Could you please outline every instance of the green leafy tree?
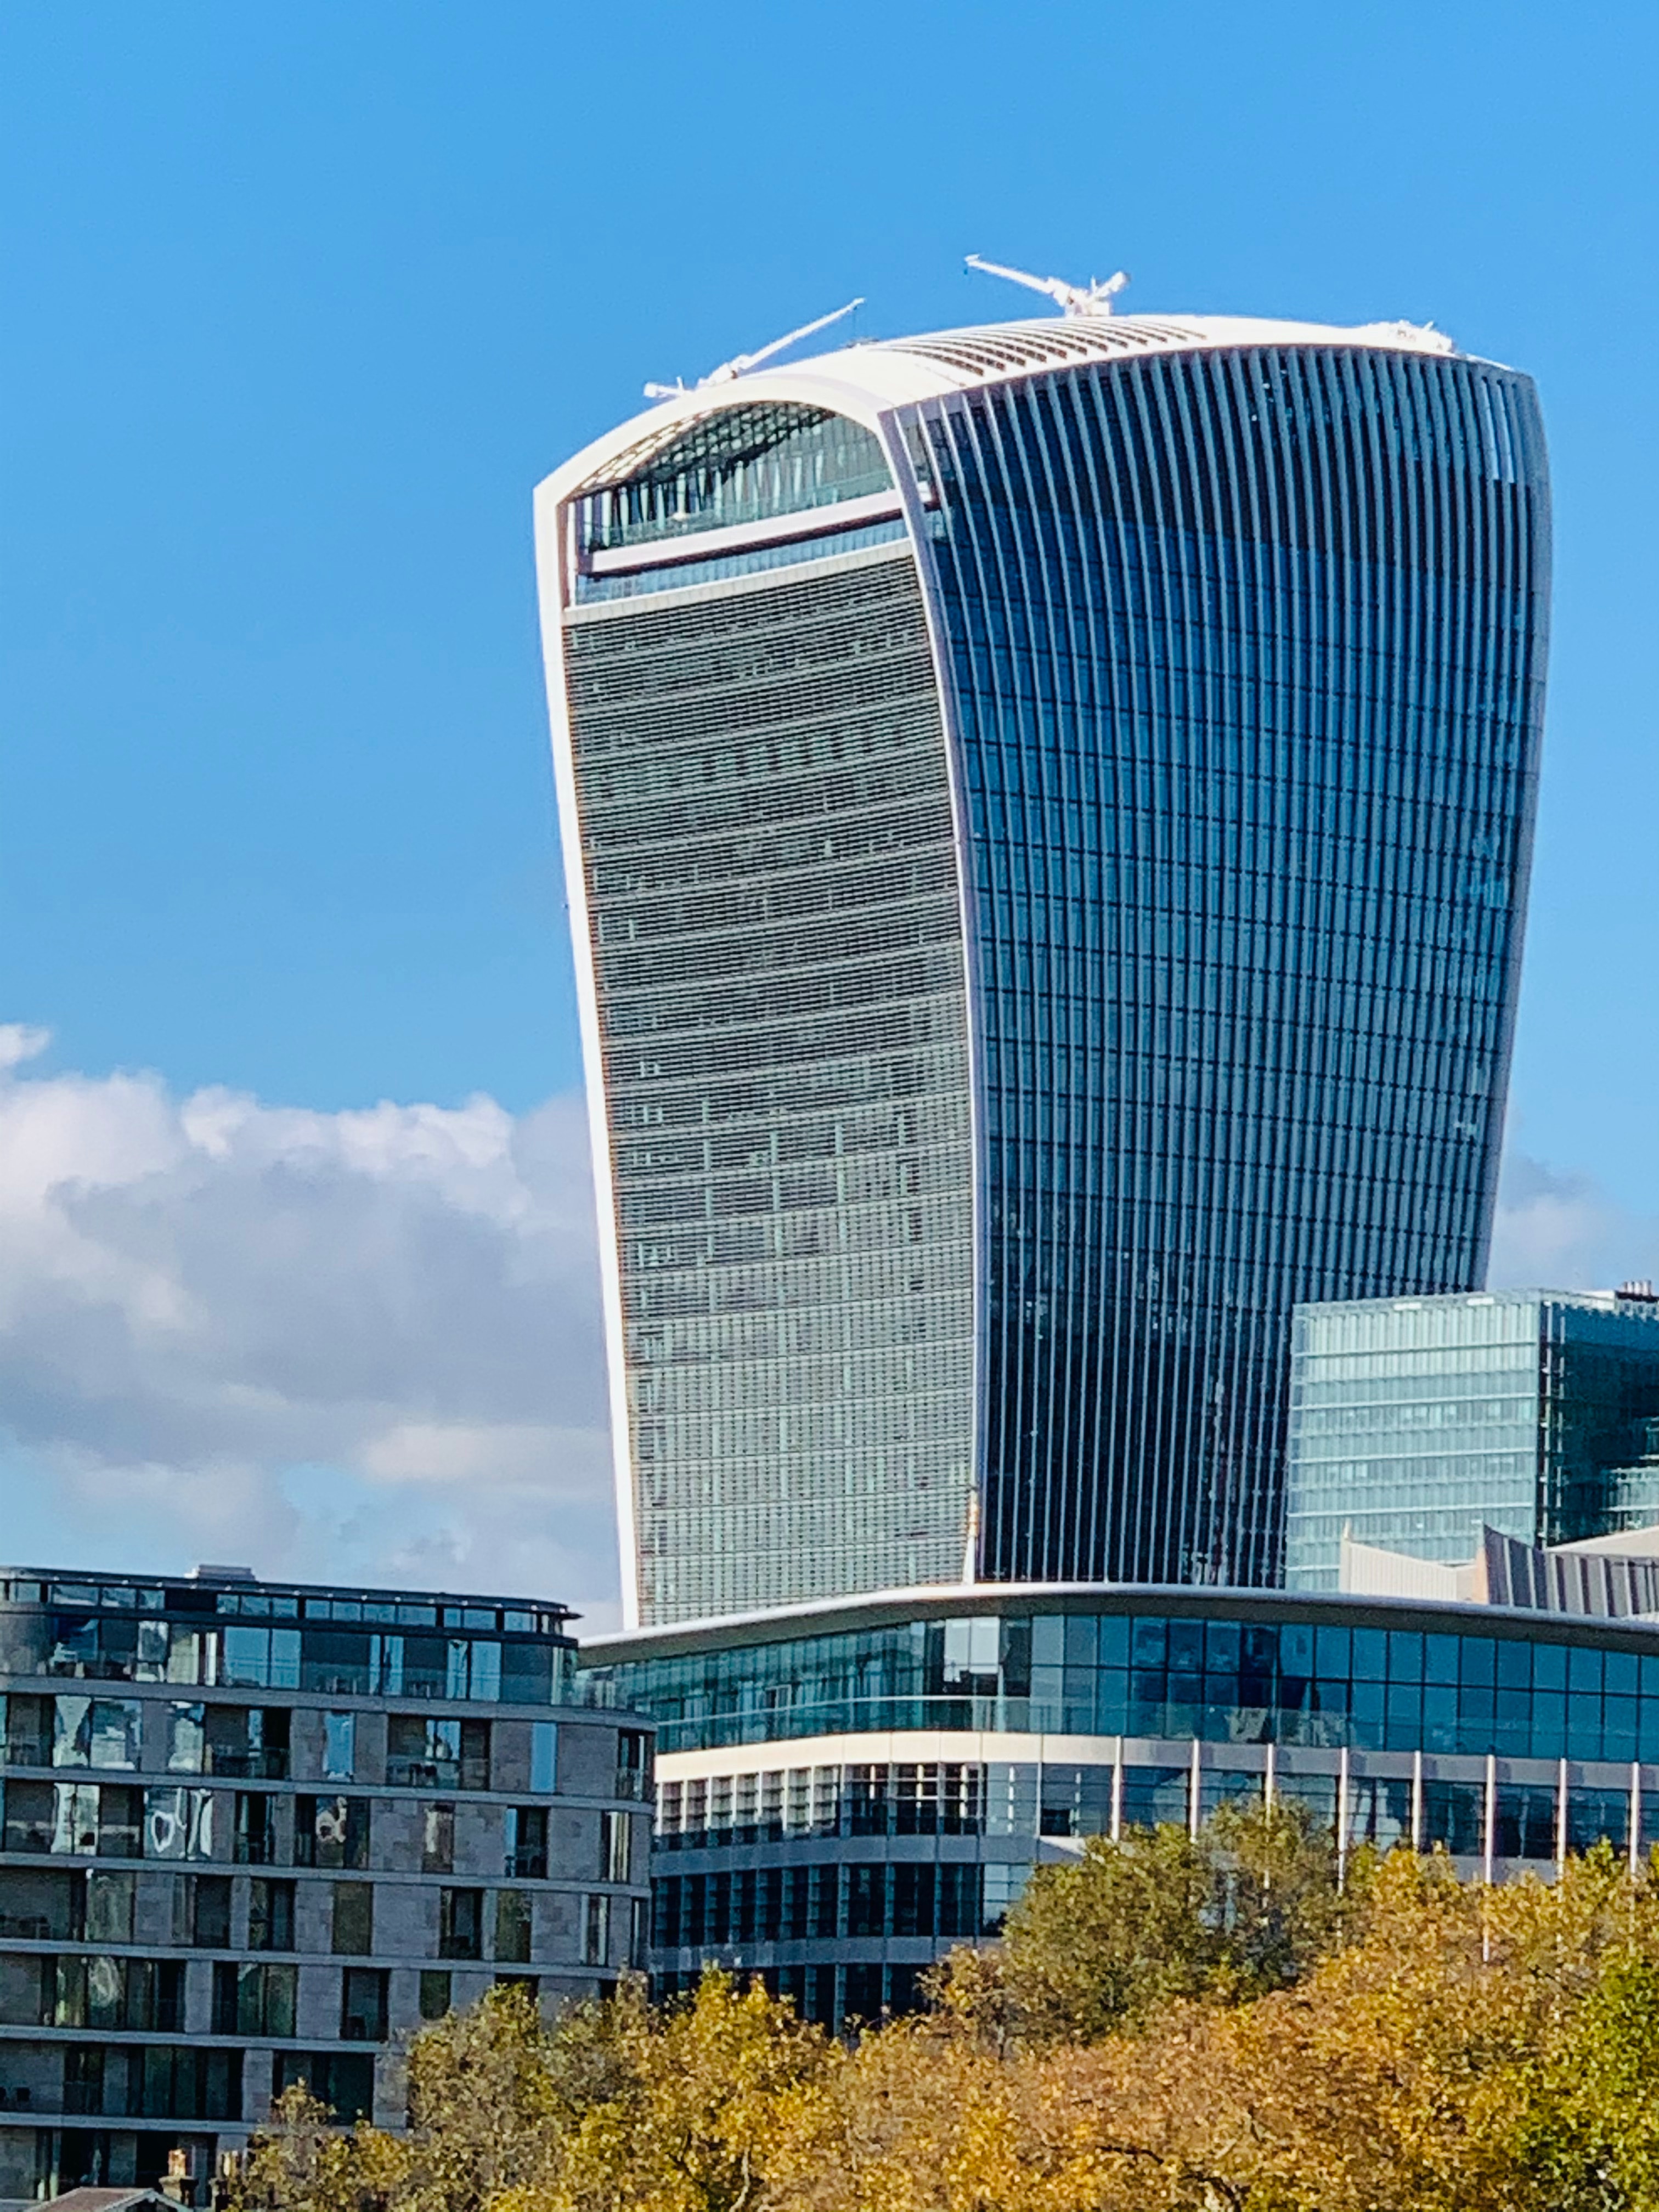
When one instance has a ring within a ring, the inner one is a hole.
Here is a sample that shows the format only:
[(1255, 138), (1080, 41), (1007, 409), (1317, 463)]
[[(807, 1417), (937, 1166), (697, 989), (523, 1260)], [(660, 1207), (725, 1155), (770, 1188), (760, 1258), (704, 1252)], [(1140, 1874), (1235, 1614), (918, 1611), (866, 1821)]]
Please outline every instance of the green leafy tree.
[(1334, 1844), (1301, 1805), (1282, 1802), (1272, 1808), (1223, 1807), (1194, 1838), (1174, 1826), (1128, 1829), (1119, 1842), (1091, 1837), (1076, 1861), (1038, 1867), (1009, 1919), (999, 1954), (955, 1954), (935, 1984), (941, 2005), (1000, 2048), (1014, 2036), (1035, 2042), (1092, 2041), (1120, 2029), (1133, 2028), (1177, 1998), (1249, 1998), (1297, 1980), (1337, 1942), (1352, 1904), (1339, 1894)]

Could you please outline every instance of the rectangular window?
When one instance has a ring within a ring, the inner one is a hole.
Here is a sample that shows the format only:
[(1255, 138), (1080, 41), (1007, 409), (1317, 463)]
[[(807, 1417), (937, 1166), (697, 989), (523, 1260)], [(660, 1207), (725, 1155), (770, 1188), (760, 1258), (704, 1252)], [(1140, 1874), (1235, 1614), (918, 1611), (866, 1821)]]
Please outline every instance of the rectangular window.
[(629, 1878), (631, 1821), (629, 1814), (605, 1809), (600, 1815), (599, 1859), (599, 1879), (611, 1882), (625, 1883)]
[(267, 1867), (276, 1863), (276, 1796), (270, 1793), (240, 1791), (235, 1796), (233, 1857), (237, 1864)]
[(172, 1703), (167, 1709), (167, 1767), (169, 1771), (198, 1775), (204, 1771), (205, 1747), (203, 1705), (197, 1703)]
[(340, 2033), (343, 2040), (356, 2042), (385, 2042), (388, 2034), (387, 1974), (384, 1969), (349, 1967), (342, 1974), (342, 2008)]
[(644, 1899), (635, 1897), (629, 1900), (629, 1963), (635, 1971), (644, 1972), (647, 1966), (650, 1929), (648, 1905)]
[(556, 1723), (538, 1721), (531, 1724), (530, 1789), (538, 1793), (553, 1794), (556, 1790), (558, 1726)]
[(387, 1781), (397, 1787), (476, 1790), (489, 1787), (490, 1723), (483, 1720), (393, 1713), (388, 1719)]
[(324, 1715), (324, 1743), (322, 1771), (324, 1779), (349, 1781), (355, 1778), (355, 1713), (331, 1711)]
[(183, 1962), (130, 1960), (96, 1955), (60, 1957), (45, 1961), (41, 2015), (43, 2025), (115, 2032), (177, 2033), (182, 2025)]
[(89, 1871), (85, 1877), (83, 1914), (81, 1930), (71, 1930), (91, 1942), (131, 1943), (133, 1935), (137, 1878), (130, 1873)]
[(290, 2039), (295, 2032), (297, 1971), (294, 1965), (262, 1962), (216, 1965), (213, 1984), (213, 2031), (216, 2034)]
[(296, 1885), (292, 1880), (264, 1878), (250, 1881), (248, 1945), (250, 1950), (285, 1952), (294, 1950)]
[(4, 1793), (4, 1843), (7, 1852), (46, 1853), (55, 1848), (57, 1831), (56, 1786), (49, 1783), (12, 1780), (6, 1784)]
[(427, 1806), (424, 1812), (422, 1848), (422, 1871), (428, 1873), (448, 1873), (453, 1870), (454, 1851), (454, 1807), (446, 1802)]
[(52, 1731), (52, 1701), (48, 1698), (25, 1693), (13, 1693), (3, 1701), (5, 1714), (4, 1735), (6, 1763), (12, 1765), (49, 1766)]
[(1482, 1784), (1429, 1780), (1423, 1784), (1423, 1841), (1426, 1849), (1440, 1844), (1454, 1856), (1479, 1856), (1483, 1850), (1484, 1790)]
[(357, 1797), (299, 1796), (295, 1800), (295, 1862), (298, 1865), (354, 1871), (366, 1870), (370, 1860), (370, 1800)]
[(517, 1889), (502, 1889), (495, 1893), (495, 1958), (498, 1962), (526, 1963), (531, 1956), (531, 1908), (529, 1898)]
[(453, 1976), (448, 1971), (441, 1969), (424, 1969), (420, 1972), (418, 1990), (418, 2008), (421, 2019), (428, 2022), (443, 2020), (452, 2009)]
[(97, 1784), (58, 1784), (55, 1785), (55, 1811), (51, 1847), (54, 1853), (70, 1855), (90, 1855), (98, 1850), (100, 1790)]
[(510, 1880), (544, 1880), (548, 1872), (548, 1814), (545, 1807), (508, 1808), (505, 1815), (505, 1872)]
[(142, 1765), (142, 1705), (139, 1701), (61, 1696), (54, 1699), (52, 1760), (53, 1765), (135, 1771)]
[(272, 2081), (272, 2095), (280, 2097), (288, 2087), (302, 2085), (330, 2109), (343, 2125), (373, 2118), (374, 2061), (369, 2053), (312, 2053), (282, 2051), (276, 2054)]
[(214, 1817), (215, 1798), (210, 1790), (172, 1785), (149, 1788), (143, 1794), (143, 1854), (147, 1859), (170, 1860), (210, 1859), (215, 1856)]
[(460, 1723), (461, 1752), (460, 1787), (464, 1790), (488, 1790), (491, 1785), (491, 1723), (486, 1719), (466, 1718)]
[(470, 1888), (444, 1888), (440, 1894), (440, 1956), (453, 1960), (477, 1960), (482, 1957), (483, 1890)]
[(184, 2003), (185, 1962), (175, 1960), (139, 1960), (127, 1961), (127, 2025), (134, 2031), (177, 2033), (185, 2029)]
[(650, 1739), (644, 1732), (627, 1729), (618, 1731), (617, 1786), (615, 1794), (620, 1798), (635, 1802), (647, 1802), (650, 1793)]
[(230, 1876), (201, 1875), (191, 1878), (191, 1941), (196, 1948), (221, 1949), (231, 1947), (232, 1884)]
[(590, 1893), (586, 1897), (583, 1923), (583, 1962), (588, 1966), (603, 1966), (609, 1964), (611, 1926), (611, 1899), (607, 1893)]
[(145, 1793), (137, 1787), (104, 1784), (99, 1789), (98, 1853), (101, 1856), (137, 1859), (141, 1855), (143, 1838)]
[(367, 1956), (374, 1950), (373, 1930), (374, 1887), (368, 1883), (337, 1882), (332, 1887), (332, 1951), (337, 1954)]
[(1498, 1857), (1551, 1861), (1556, 1856), (1557, 1839), (1556, 1790), (1548, 1785), (1505, 1784), (1497, 1790), (1494, 1855)]
[(283, 1780), (289, 1777), (291, 1714), (289, 1708), (210, 1705), (205, 1708), (204, 1724), (206, 1771), (222, 1777), (255, 1780)]
[(66, 2110), (79, 2113), (200, 2120), (230, 2119), (240, 2116), (242, 2052), (191, 2045), (179, 2047), (152, 2044), (137, 2051), (70, 2045), (64, 2053), (64, 2103)]

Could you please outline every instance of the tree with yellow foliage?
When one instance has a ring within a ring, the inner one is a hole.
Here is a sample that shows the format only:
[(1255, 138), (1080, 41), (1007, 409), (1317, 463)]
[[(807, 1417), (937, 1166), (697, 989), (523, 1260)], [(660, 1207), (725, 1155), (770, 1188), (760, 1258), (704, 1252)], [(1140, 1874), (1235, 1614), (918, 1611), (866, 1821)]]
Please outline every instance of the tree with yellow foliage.
[[(1340, 1900), (1304, 1829), (1275, 1836), (1224, 1826), (1196, 1855), (1138, 1837), (1042, 1881), (997, 1955), (959, 1954), (932, 2011), (837, 2045), (756, 1987), (711, 1972), (691, 1998), (658, 2009), (635, 1986), (544, 2027), (523, 1996), (502, 1992), (416, 2038), (409, 2055), (411, 2124), (407, 2135), (331, 2130), (313, 2103), (290, 2097), (257, 2144), (239, 2187), (240, 2208), (257, 2212), (1659, 2212), (1659, 1889), (1603, 1850), (1568, 1864), (1557, 1882), (1466, 1887), (1446, 1859), (1395, 1852)], [(1072, 1899), (1079, 1968), (1063, 1978), (1055, 1956)]]

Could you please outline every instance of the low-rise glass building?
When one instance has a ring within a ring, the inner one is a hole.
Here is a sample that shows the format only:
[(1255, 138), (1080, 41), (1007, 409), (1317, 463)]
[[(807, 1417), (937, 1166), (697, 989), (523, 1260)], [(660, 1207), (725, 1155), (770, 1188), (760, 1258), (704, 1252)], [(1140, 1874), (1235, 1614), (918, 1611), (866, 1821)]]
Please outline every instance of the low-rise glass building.
[(1287, 1583), (1297, 1589), (1337, 1589), (1343, 1528), (1360, 1543), (1448, 1564), (1472, 1558), (1483, 1524), (1527, 1544), (1553, 1547), (1659, 1522), (1659, 1305), (1648, 1292), (1502, 1291), (1304, 1305), (1293, 1315), (1287, 1495)]
[(645, 1954), (651, 1747), (649, 1725), (606, 1706), (604, 1686), (579, 1677), (566, 1609), (538, 1601), (272, 1584), (224, 1570), (176, 1579), (0, 1569), (0, 1700), (4, 1759), (0, 1858), (0, 2203), (19, 2203), (75, 2185), (153, 2183), (181, 2151), (199, 2197), (220, 2154), (241, 2144), (283, 2088), (303, 2081), (343, 2115), (402, 2120), (399, 2038), (503, 1980), (526, 1983), (549, 2004), (600, 1990)]
[(1164, 1820), (1193, 1825), (1231, 1796), (1296, 1797), (1332, 1826), (1344, 1856), (1364, 1844), (1443, 1844), (1472, 1875), (1540, 1869), (1604, 1836), (1630, 1852), (1659, 1841), (1659, 1632), (1653, 1626), (1422, 1601), (1163, 1587), (959, 1587), (840, 1601), (731, 1621), (594, 1639), (582, 1655), (612, 1693), (654, 1717), (659, 1733), (653, 1969), (660, 1990), (686, 1987), (708, 1960), (757, 1972), (827, 2023), (911, 2004), (920, 1972), (957, 1942), (994, 1934), (1035, 1863), (1078, 1851), (1085, 1837)]

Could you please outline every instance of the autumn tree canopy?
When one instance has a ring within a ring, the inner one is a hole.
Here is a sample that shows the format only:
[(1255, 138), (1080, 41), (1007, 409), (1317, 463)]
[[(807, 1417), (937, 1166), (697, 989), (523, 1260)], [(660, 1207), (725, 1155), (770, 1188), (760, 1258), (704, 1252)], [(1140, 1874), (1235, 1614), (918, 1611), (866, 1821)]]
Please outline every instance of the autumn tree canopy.
[(636, 1986), (544, 2026), (522, 1993), (506, 1990), (421, 2034), (409, 2051), (410, 2128), (332, 2130), (321, 2109), (291, 2094), (255, 2146), (238, 2188), (245, 2212), (1659, 2212), (1659, 1887), (1601, 1849), (1548, 1884), (1466, 1887), (1445, 1859), (1395, 1851), (1339, 1893), (1327, 1844), (1304, 1820), (1221, 1817), (1195, 1842), (1177, 1831), (1139, 1832), (1038, 1877), (995, 1952), (958, 1954), (938, 1976), (932, 2008), (838, 2045), (763, 1992), (711, 1971), (692, 1998), (657, 2009)]

